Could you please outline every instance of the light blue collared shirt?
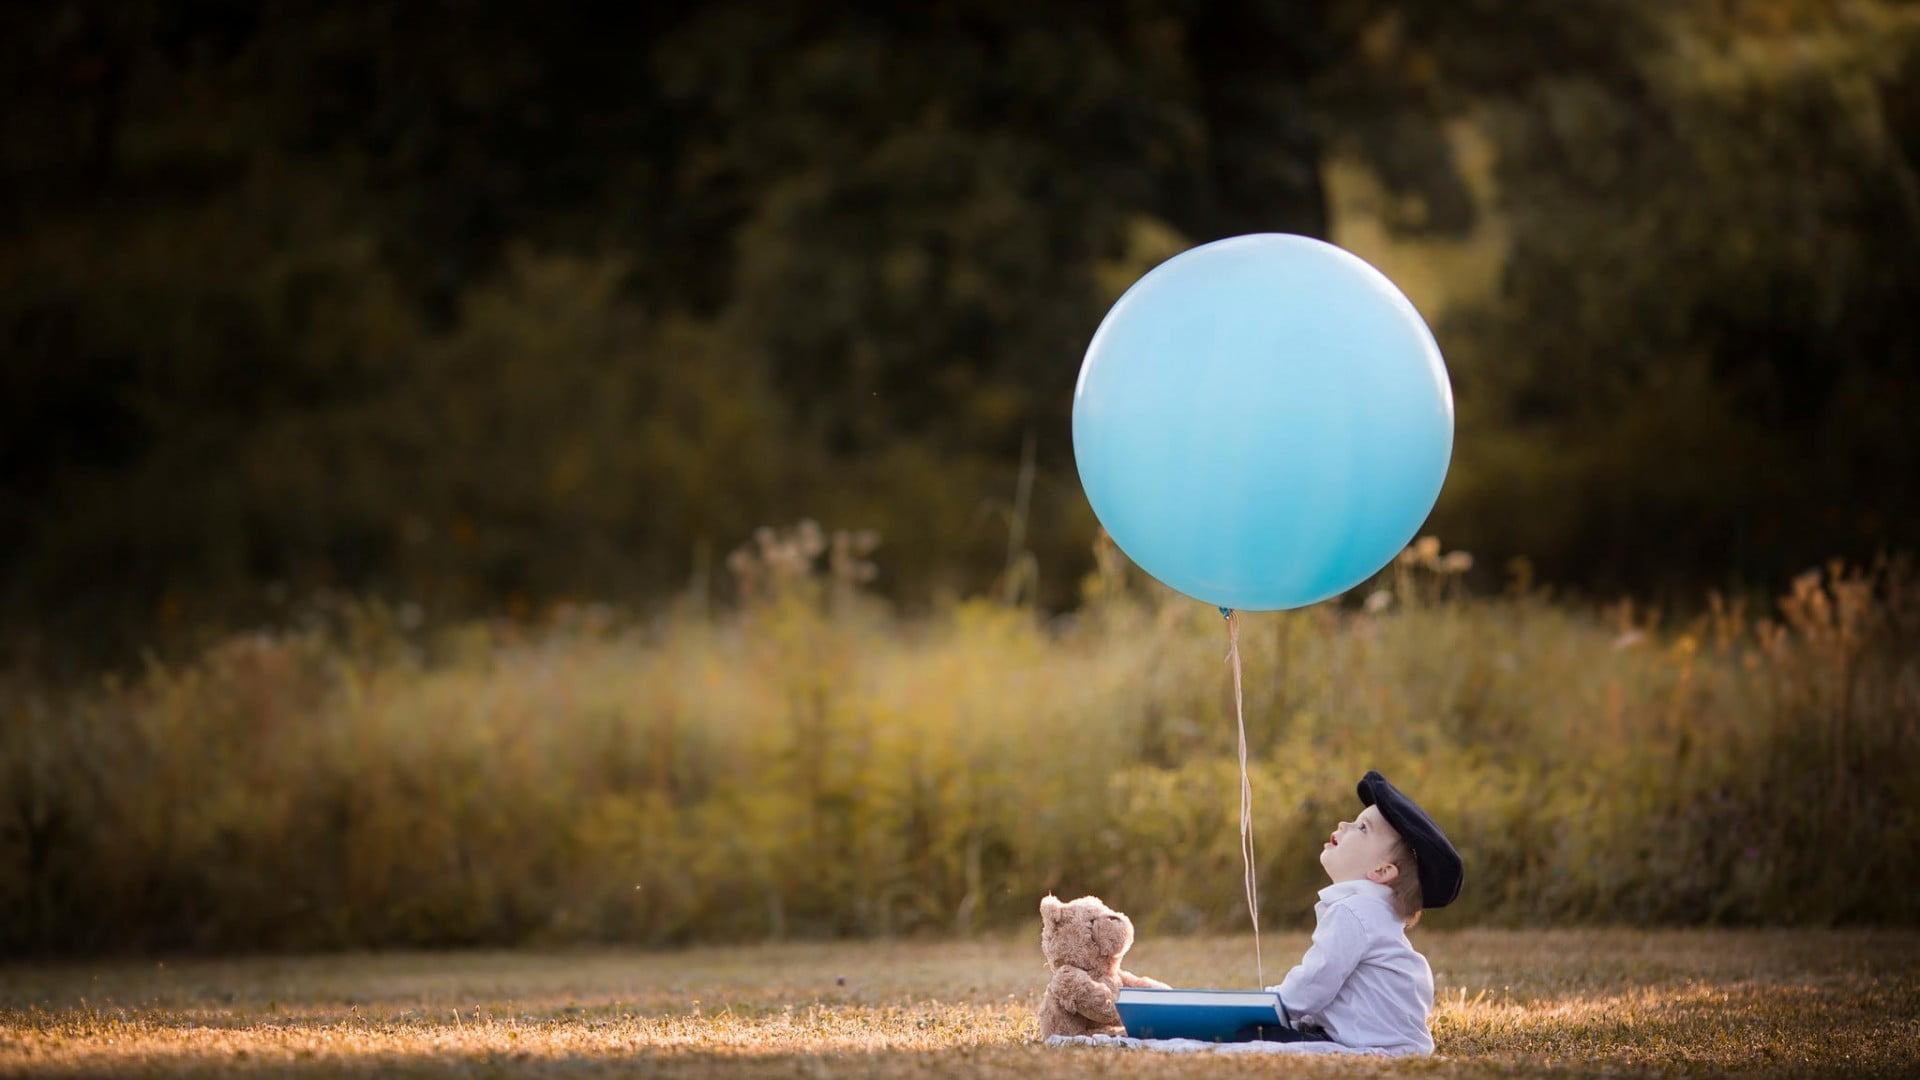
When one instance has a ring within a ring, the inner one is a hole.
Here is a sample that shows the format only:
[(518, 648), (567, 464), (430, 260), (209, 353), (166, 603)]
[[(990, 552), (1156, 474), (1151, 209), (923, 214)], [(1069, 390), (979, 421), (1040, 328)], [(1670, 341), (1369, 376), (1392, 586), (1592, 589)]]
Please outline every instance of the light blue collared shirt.
[(1394, 1053), (1431, 1054), (1434, 1046), (1428, 1023), (1435, 995), (1429, 962), (1409, 944), (1404, 924), (1392, 907), (1390, 887), (1363, 878), (1322, 888), (1315, 909), (1317, 921), (1310, 949), (1279, 985), (1271, 987), (1294, 1015), (1321, 1024), (1335, 1041), (1347, 1046), (1374, 1048)]

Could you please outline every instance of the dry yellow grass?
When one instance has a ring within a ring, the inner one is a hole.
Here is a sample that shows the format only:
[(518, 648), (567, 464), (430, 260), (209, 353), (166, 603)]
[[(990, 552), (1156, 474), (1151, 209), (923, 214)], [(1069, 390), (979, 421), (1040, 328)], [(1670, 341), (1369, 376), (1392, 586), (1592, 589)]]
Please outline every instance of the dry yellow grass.
[[(1920, 1070), (1920, 933), (1908, 931), (1426, 931), (1416, 933), (1439, 973), (1438, 1055), (1422, 1061), (1243, 1059), (1049, 1048), (1035, 1044), (1033, 1014), (1043, 979), (1035, 942), (1024, 937), (978, 943), (781, 945), (674, 952), (453, 953), (7, 967), (0, 971), (0, 1074), (149, 1076), (190, 1074), (321, 1075), (356, 1072), (426, 1076), (1111, 1076), (1118, 1066), (1145, 1076), (1614, 1074), (1911, 1075)], [(1253, 983), (1250, 939), (1156, 939), (1137, 946), (1129, 965), (1187, 986)], [(1268, 973), (1274, 977), (1306, 944), (1299, 933), (1267, 937)]]

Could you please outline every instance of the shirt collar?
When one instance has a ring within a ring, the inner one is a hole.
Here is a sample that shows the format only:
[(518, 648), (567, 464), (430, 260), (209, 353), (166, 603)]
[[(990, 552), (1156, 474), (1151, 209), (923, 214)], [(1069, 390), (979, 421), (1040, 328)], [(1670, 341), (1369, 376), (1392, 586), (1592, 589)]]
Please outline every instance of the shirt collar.
[(1374, 882), (1364, 877), (1344, 882), (1334, 883), (1320, 890), (1319, 895), (1322, 902), (1330, 903), (1352, 896), (1373, 896), (1380, 899), (1389, 899), (1393, 891), (1390, 886)]

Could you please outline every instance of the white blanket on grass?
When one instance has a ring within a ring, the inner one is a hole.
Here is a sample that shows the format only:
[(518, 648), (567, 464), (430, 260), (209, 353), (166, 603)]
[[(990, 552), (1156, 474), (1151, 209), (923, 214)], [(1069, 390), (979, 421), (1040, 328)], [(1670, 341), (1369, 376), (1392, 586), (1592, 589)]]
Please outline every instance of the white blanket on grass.
[(1047, 1046), (1079, 1046), (1110, 1047), (1181, 1053), (1205, 1052), (1243, 1054), (1324, 1054), (1390, 1056), (1383, 1050), (1349, 1047), (1329, 1042), (1261, 1042), (1220, 1043), (1190, 1039), (1144, 1039), (1125, 1036), (1097, 1035), (1070, 1036), (1054, 1035), (1045, 1040)]

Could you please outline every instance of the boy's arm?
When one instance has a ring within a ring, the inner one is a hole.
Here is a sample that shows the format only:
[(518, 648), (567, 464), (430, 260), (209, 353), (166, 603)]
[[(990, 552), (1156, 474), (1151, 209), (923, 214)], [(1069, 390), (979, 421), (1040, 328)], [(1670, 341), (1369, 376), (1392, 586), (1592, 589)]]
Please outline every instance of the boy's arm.
[(1364, 955), (1367, 939), (1358, 917), (1343, 908), (1334, 907), (1316, 927), (1312, 944), (1298, 965), (1289, 971), (1281, 984), (1267, 988), (1278, 993), (1290, 1012), (1317, 1015), (1330, 1003)]
[(1168, 985), (1156, 979), (1148, 977), (1136, 975), (1122, 969), (1119, 973), (1123, 986), (1141, 988), (1169, 989)]

